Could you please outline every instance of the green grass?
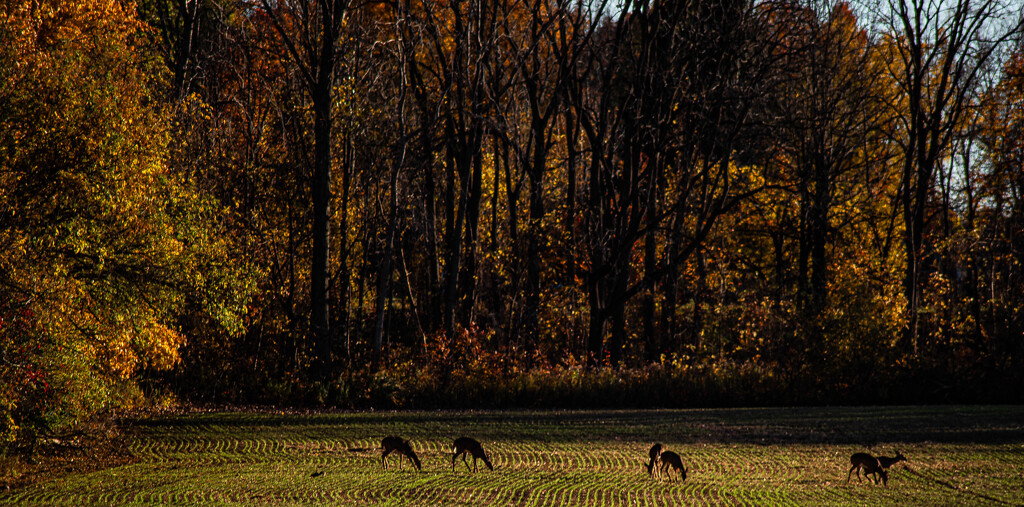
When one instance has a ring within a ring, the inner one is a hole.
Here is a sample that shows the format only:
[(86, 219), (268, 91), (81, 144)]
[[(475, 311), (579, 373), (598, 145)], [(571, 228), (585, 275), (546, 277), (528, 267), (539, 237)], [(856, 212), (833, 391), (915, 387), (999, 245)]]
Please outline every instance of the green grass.
[[(165, 418), (138, 422), (131, 451), (141, 459), (135, 464), (46, 482), (0, 496), (0, 504), (49, 505), (488, 505), (607, 505), (740, 504), (871, 505), (900, 503), (914, 505), (1018, 505), (1024, 503), (1024, 407), (939, 407), (794, 408), (625, 411), (400, 412), (305, 415), (218, 413)], [(850, 453), (864, 451), (892, 456), (897, 448), (911, 460), (891, 469), (888, 488), (857, 479), (846, 482)], [(672, 482), (648, 478), (640, 464), (654, 440), (679, 453), (690, 470), (688, 480)], [(378, 450), (379, 440), (390, 433), (409, 438), (424, 464), (421, 472), (409, 468), (382, 470)], [(496, 470), (469, 474), (460, 459), (453, 473), (448, 453), (453, 439), (463, 434), (478, 438), (490, 455)]]

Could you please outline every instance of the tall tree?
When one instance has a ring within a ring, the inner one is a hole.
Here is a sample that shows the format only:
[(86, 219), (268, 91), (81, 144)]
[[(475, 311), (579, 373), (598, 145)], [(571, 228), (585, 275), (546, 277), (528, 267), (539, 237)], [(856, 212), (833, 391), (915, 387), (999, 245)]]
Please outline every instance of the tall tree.
[(332, 334), (329, 315), (329, 297), (331, 233), (330, 225), (332, 192), (332, 116), (335, 94), (336, 47), (342, 34), (350, 8), (351, 0), (295, 0), (279, 1), (261, 0), (262, 12), (267, 15), (280, 36), (284, 52), (298, 69), (313, 107), (314, 119), (313, 131), (314, 143), (314, 156), (311, 185), (312, 199), (312, 251), (310, 285), (310, 326), (315, 352), (314, 376), (325, 380), (330, 372), (332, 358)]
[[(737, 185), (747, 178), (735, 169), (736, 143), (751, 125), (751, 112), (773, 82), (767, 38), (756, 35), (758, 9), (747, 1), (655, 3), (633, 2), (617, 22), (605, 26), (596, 34), (592, 52), (581, 64), (581, 81), (590, 85), (571, 94), (589, 151), (587, 216), (590, 253), (587, 280), (590, 308), (588, 350), (592, 361), (603, 361), (605, 354), (614, 365), (621, 361), (625, 339), (627, 302), (640, 293), (652, 291), (663, 278), (674, 291), (679, 265), (700, 248), (720, 216), (755, 191), (757, 186)], [(644, 272), (633, 273), (634, 248), (646, 237)], [(646, 334), (652, 349), (655, 323), (648, 303)], [(670, 243), (658, 256), (655, 244), (661, 234)], [(605, 341), (605, 327), (610, 322), (609, 340)], [(675, 313), (674, 303), (662, 311)]]
[[(507, 54), (511, 62), (508, 99), (516, 103), (507, 111), (499, 111), (496, 133), (513, 154), (523, 181), (528, 181), (528, 215), (525, 251), (521, 252), (526, 262), (524, 284), (522, 335), (524, 344), (528, 349), (536, 345), (540, 331), (541, 295), (546, 261), (553, 254), (547, 250), (552, 232), (543, 225), (548, 214), (550, 187), (548, 175), (554, 168), (552, 153), (559, 133), (557, 119), (570, 109), (566, 105), (569, 84), (577, 63), (595, 27), (579, 9), (579, 5), (567, 0), (553, 1), (531, 0), (513, 5), (516, 17), (510, 17), (503, 25), (509, 46)], [(568, 193), (575, 194), (575, 176), (570, 170), (566, 176), (570, 181)], [(602, 2), (591, 6), (600, 12), (606, 3)], [(571, 228), (571, 219), (566, 221), (566, 226)], [(567, 125), (570, 130), (579, 125)]]
[(379, 264), (377, 295), (377, 314), (373, 338), (374, 369), (378, 366), (383, 348), (385, 336), (385, 320), (391, 296), (394, 265), (394, 259), (398, 256), (396, 243), (400, 232), (399, 215), (400, 208), (399, 197), (399, 184), (401, 173), (405, 165), (410, 137), (407, 117), (408, 81), (406, 74), (407, 52), (411, 51), (412, 45), (410, 40), (402, 36), (401, 24), (408, 21), (402, 2), (396, 2), (391, 25), (395, 37), (387, 49), (387, 56), (377, 57), (384, 62), (395, 63), (396, 72), (390, 72), (378, 67), (379, 75), (390, 77), (392, 82), (379, 83), (394, 91), (396, 87), (394, 111), (390, 111), (394, 118), (396, 137), (393, 144), (390, 165), (388, 172), (388, 190), (389, 198), (385, 236), (384, 252)]
[(172, 75), (171, 92), (175, 98), (184, 97), (191, 89), (191, 81), (195, 74), (197, 53), (201, 51), (202, 37), (206, 32), (208, 21), (203, 19), (211, 14), (207, 4), (209, 0), (145, 0), (137, 3), (141, 18), (156, 27), (157, 45)]
[(1018, 36), (1024, 24), (1024, 16), (1010, 4), (997, 0), (890, 0), (882, 21), (884, 28), (893, 38), (889, 72), (900, 88), (903, 97), (892, 105), (898, 122), (891, 135), (903, 151), (903, 166), (900, 201), (904, 230), (903, 246), (906, 259), (904, 283), (907, 325), (903, 343), (905, 350), (916, 355), (919, 351), (919, 314), (926, 259), (925, 231), (929, 226), (929, 208), (937, 166), (949, 153), (951, 144), (960, 132), (968, 106), (980, 92), (979, 81), (1006, 42)]
[[(1019, 357), (1024, 348), (1021, 332), (1024, 327), (1024, 303), (1024, 175), (1024, 92), (1024, 41), (1019, 41), (1013, 53), (1004, 65), (998, 82), (983, 102), (985, 115), (980, 140), (985, 145), (989, 164), (979, 163), (974, 169), (979, 175), (965, 174), (968, 207), (964, 226), (968, 229), (971, 251), (965, 263), (968, 300), (972, 303), (969, 309), (976, 330), (973, 345), (980, 349), (993, 349), (993, 357)], [(971, 167), (964, 164), (965, 171)]]
[[(406, 52), (409, 79), (420, 121), (420, 155), (424, 179), (429, 249), (435, 259), (428, 261), (431, 276), (432, 314), (440, 313), (440, 318), (433, 318), (450, 337), (457, 325), (467, 325), (475, 299), (477, 241), (479, 234), (483, 173), (483, 148), (493, 103), (499, 99), (489, 92), (489, 82), (496, 59), (499, 23), (507, 16), (505, 3), (476, 0), (439, 3), (419, 3), (406, 0), (403, 11), (407, 21), (401, 26), (408, 48)], [(442, 179), (435, 178), (434, 163), (438, 159), (444, 163), (440, 164)], [(434, 200), (440, 198), (441, 217), (435, 216)], [(442, 225), (441, 238), (429, 231), (436, 230), (438, 221)]]
[(881, 109), (886, 97), (879, 95), (881, 78), (876, 55), (864, 29), (858, 27), (856, 19), (846, 2), (811, 2), (787, 13), (795, 16), (780, 21), (788, 25), (784, 42), (790, 44), (786, 58), (788, 80), (787, 93), (783, 94), (780, 112), (785, 141), (782, 145), (794, 166), (793, 190), (799, 195), (798, 236), (797, 299), (805, 314), (813, 318), (826, 308), (828, 302), (829, 264), (827, 254), (834, 239), (834, 205), (847, 196), (837, 195), (841, 181), (846, 175), (860, 173), (867, 160), (861, 153), (865, 140), (878, 135), (883, 117)]
[[(0, 312), (16, 311), (24, 327), (12, 330), (0, 322), (0, 424), (9, 422), (9, 410), (16, 409), (44, 424), (64, 425), (85, 418), (100, 410), (130, 406), (137, 401), (139, 372), (169, 369), (178, 362), (180, 348), (186, 340), (179, 323), (190, 318), (206, 319), (233, 332), (240, 330), (248, 297), (247, 276), (231, 260), (219, 218), (223, 209), (195, 184), (195, 173), (170, 165), (168, 117), (160, 102), (153, 60), (136, 44), (146, 28), (120, 1), (9, 1), (0, 8), (0, 173)], [(47, 399), (24, 400), (25, 393), (9, 393), (7, 386), (23, 385), (27, 373), (50, 387)], [(26, 364), (9, 364), (9, 352), (26, 358)]]

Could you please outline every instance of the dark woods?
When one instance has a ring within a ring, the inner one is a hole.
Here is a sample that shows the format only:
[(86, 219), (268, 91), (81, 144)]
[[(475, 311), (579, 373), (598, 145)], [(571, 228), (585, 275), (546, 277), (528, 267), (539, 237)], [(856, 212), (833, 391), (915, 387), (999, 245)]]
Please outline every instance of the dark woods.
[[(67, 345), (91, 350), (75, 375), (99, 372), (97, 410), (116, 386), (156, 399), (169, 394), (204, 403), (241, 402), (351, 406), (659, 405), (1016, 400), (1024, 358), (1023, 179), (1024, 69), (1019, 12), (995, 1), (891, 2), (881, 5), (811, 2), (688, 1), (660, 2), (563, 1), (141, 0), (95, 7), (115, 11), (132, 27), (117, 42), (121, 73), (108, 84), (147, 120), (129, 133), (156, 140), (143, 147), (159, 174), (151, 184), (168, 227), (152, 229), (152, 249), (133, 242), (89, 261), (158, 250), (125, 265), (167, 268), (166, 283), (126, 286), (121, 271), (66, 272), (65, 277), (126, 308), (119, 317), (97, 318), (77, 291), (32, 283), (32, 260), (61, 269), (84, 262), (61, 233), (53, 239), (66, 256), (18, 240), (62, 222), (26, 223), (24, 213), (47, 213), (44, 186), (5, 192), (0, 222), (7, 245), (21, 245), (2, 281), (6, 377)], [(53, 1), (51, 10), (9, 6), (4, 14), (35, 28), (39, 45), (48, 23), (85, 23), (91, 7)], [(32, 152), (2, 137), (4, 181), (46, 165), (44, 145)], [(125, 150), (113, 148), (93, 165), (102, 175)], [(48, 343), (30, 358), (14, 359), (19, 344)], [(101, 232), (117, 220), (67, 218)], [(85, 108), (81, 114), (116, 120), (121, 110)], [(1, 79), (26, 81), (24, 68), (5, 65)], [(83, 214), (93, 194), (82, 193), (67, 209)], [(79, 66), (108, 63), (87, 46)], [(4, 109), (0, 121), (15, 126), (21, 110)], [(49, 386), (71, 381), (39, 367)], [(20, 94), (21, 108), (54, 106)], [(54, 84), (39, 64), (30, 79)], [(104, 245), (98, 231), (84, 251)], [(133, 193), (125, 202), (151, 202)]]

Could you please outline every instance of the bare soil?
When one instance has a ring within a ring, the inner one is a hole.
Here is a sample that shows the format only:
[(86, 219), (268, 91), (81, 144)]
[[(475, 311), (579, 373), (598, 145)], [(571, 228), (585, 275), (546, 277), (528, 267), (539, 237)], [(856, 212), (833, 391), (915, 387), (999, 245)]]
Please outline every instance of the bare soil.
[(0, 491), (18, 490), (33, 484), (43, 482), (73, 474), (82, 474), (133, 463), (139, 460), (129, 449), (129, 438), (123, 429), (127, 423), (109, 418), (102, 420), (94, 421), (69, 433), (40, 437), (32, 444), (22, 444), (13, 446), (7, 450), (7, 455), (0, 457)]

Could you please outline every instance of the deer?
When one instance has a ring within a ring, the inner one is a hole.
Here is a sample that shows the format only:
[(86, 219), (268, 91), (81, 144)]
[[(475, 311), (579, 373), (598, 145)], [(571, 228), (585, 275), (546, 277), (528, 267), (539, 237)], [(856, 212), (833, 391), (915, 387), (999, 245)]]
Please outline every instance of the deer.
[(857, 470), (858, 478), (860, 481), (860, 470), (862, 467), (866, 478), (870, 474), (875, 474), (874, 481), (877, 486), (880, 477), (884, 486), (887, 485), (887, 473), (881, 464), (878, 458), (873, 457), (869, 454), (865, 453), (856, 453), (851, 456), (850, 460), (852, 465), (848, 474), (847, 484), (854, 470)]
[(646, 469), (648, 474), (653, 477), (656, 474), (660, 475), (658, 467), (656, 466), (659, 462), (663, 447), (661, 443), (656, 443), (650, 448), (649, 453), (650, 461), (646, 464), (641, 463)]
[(674, 468), (681, 480), (685, 480), (687, 476), (687, 470), (683, 465), (680, 457), (677, 453), (670, 451), (664, 451), (660, 453), (661, 468), (664, 473), (666, 473), (671, 482), (672, 477), (670, 468)]
[(477, 460), (481, 459), (489, 470), (493, 471), (493, 467), (481, 444), (474, 439), (467, 437), (460, 437), (455, 440), (453, 445), (452, 466), (454, 472), (456, 458), (461, 455), (464, 463), (469, 471), (469, 467), (466, 456), (467, 453), (472, 455), (474, 459), (473, 472), (477, 472)]
[[(393, 452), (403, 455), (411, 461), (417, 470), (421, 470), (421, 463), (418, 457), (408, 442), (400, 437), (394, 436), (388, 436), (381, 440), (382, 456), (382, 466), (387, 470), (386, 461), (387, 456)], [(399, 461), (399, 465), (401, 469), (402, 461), (400, 456)]]
[(887, 457), (881, 456), (877, 457), (878, 462), (881, 467), (886, 470), (890, 468), (893, 465), (901, 461), (908, 462), (908, 461), (897, 449), (895, 457)]

